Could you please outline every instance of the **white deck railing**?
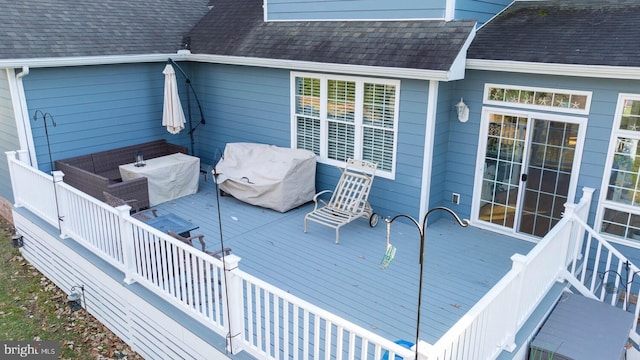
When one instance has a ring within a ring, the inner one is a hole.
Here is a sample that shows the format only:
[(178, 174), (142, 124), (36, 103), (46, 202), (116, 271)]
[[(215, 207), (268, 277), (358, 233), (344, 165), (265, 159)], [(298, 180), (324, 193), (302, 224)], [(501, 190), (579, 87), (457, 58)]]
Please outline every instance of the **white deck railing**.
[(512, 257), (513, 265), (511, 270), (442, 337), (428, 350), (428, 359), (495, 359), (503, 350), (512, 351), (515, 347), (515, 338), (516, 334), (556, 281), (560, 279), (578, 251), (573, 249), (580, 246), (584, 230), (576, 227), (575, 223), (580, 219), (587, 220), (593, 189), (584, 189), (584, 194), (579, 204), (567, 204), (565, 214), (558, 224), (525, 256), (517, 254)]
[(57, 211), (53, 177), (38, 170), (30, 166), (26, 166), (28, 159), (28, 155), (27, 151), (19, 151), (17, 152), (6, 152), (9, 170), (12, 181), (12, 187), (15, 205), (24, 207), (52, 225), (58, 227)]
[[(390, 360), (397, 354), (405, 358), (413, 358), (413, 352), (296, 297), (240, 270), (238, 264), (240, 259), (234, 255), (226, 256), (223, 262), (210, 256), (132, 218), (127, 205), (115, 209), (63, 183), (61, 174), (47, 175), (18, 160), (16, 152), (7, 152), (16, 206), (22, 206), (59, 229), (61, 237), (70, 237), (124, 273), (126, 283), (138, 282), (229, 340), (228, 347), (233, 354), (245, 350), (256, 358), (281, 359), (379, 359), (388, 350)], [(502, 350), (512, 351), (515, 346), (515, 335), (557, 280), (567, 280), (585, 295), (634, 311), (637, 318), (640, 308), (636, 304), (640, 291), (640, 279), (634, 283), (634, 276), (639, 270), (586, 224), (593, 189), (584, 189), (583, 199), (577, 204), (567, 204), (564, 217), (526, 256), (514, 254), (512, 269), (435, 344), (421, 344), (422, 357), (431, 359), (495, 359)], [(635, 324), (631, 336), (637, 343), (639, 339)]]
[[(635, 313), (635, 319), (639, 319), (640, 309), (637, 303), (640, 296), (640, 278), (636, 275), (640, 274), (640, 269), (630, 261), (581, 219), (577, 219), (574, 224), (581, 230), (587, 233), (584, 245), (583, 255), (573, 254), (573, 258), (581, 260), (572, 263), (577, 265), (568, 269), (570, 274), (567, 278), (579, 281), (575, 286), (582, 294)], [(638, 322), (634, 321), (630, 337), (636, 344), (640, 344), (640, 336), (638, 332)]]
[(179, 241), (129, 216), (129, 206), (114, 208), (62, 182), (62, 174), (55, 171), (53, 177), (34, 169), (16, 158), (16, 152), (7, 152), (12, 182), (16, 206), (23, 206), (59, 229), (61, 238), (71, 237), (77, 242), (124, 273), (126, 283), (136, 282), (168, 301), (228, 340), (228, 349), (234, 354), (244, 350), (258, 358), (285, 359), (329, 358), (334, 359), (379, 359), (388, 350), (390, 360), (398, 354), (408, 359), (413, 352), (405, 348), (285, 292), (240, 270), (238, 266), (240, 258), (234, 255), (225, 256), (224, 262)]

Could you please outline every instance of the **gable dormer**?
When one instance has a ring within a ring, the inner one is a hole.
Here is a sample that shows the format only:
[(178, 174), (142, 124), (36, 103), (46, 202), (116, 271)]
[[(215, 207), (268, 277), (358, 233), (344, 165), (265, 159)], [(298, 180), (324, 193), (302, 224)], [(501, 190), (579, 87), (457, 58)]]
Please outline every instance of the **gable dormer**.
[(264, 21), (339, 21), (388, 20), (440, 20), (467, 19), (477, 19), (479, 26), (505, 8), (512, 0), (404, 0), (400, 1), (378, 0), (264, 0)]

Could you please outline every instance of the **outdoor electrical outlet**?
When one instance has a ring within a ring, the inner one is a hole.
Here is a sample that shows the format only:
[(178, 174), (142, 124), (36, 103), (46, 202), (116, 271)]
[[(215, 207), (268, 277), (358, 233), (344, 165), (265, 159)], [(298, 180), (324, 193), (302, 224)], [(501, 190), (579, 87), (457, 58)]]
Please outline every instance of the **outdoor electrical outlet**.
[(452, 193), (452, 196), (451, 200), (453, 204), (460, 204), (460, 194), (456, 193)]

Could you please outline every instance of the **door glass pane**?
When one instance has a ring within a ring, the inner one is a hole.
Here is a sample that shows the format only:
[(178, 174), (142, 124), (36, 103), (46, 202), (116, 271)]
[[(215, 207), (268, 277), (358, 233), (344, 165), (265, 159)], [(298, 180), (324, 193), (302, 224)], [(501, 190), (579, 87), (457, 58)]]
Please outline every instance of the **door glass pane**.
[(560, 219), (565, 204), (568, 198), (570, 180), (578, 132), (578, 125), (560, 122), (535, 119), (533, 123), (532, 139), (530, 149), (522, 208), (519, 231), (541, 237), (545, 235)]
[(488, 126), (487, 146), (485, 154), (479, 219), (495, 224), (513, 228), (518, 195), (527, 118), (497, 114), (490, 114)]

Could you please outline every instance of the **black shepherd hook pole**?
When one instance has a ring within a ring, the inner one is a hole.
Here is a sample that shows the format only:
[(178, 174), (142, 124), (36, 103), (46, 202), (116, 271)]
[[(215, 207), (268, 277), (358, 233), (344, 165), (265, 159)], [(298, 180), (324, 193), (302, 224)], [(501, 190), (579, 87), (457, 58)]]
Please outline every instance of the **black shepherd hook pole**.
[[(52, 180), (55, 182), (53, 175), (53, 170), (54, 170), (51, 151), (48, 129), (47, 122), (48, 118), (54, 127), (56, 127), (56, 123), (53, 117), (50, 113), (41, 111), (39, 109), (34, 112), (33, 118), (34, 122), (38, 120), (38, 113), (42, 117), (44, 125), (46, 139), (47, 143), (48, 153), (49, 158), (50, 172), (52, 176)], [(61, 219), (57, 193), (56, 186), (54, 182), (53, 187), (56, 204), (57, 217), (58, 223), (58, 227), (61, 233)]]
[(56, 123), (53, 117), (49, 112), (45, 113), (38, 109), (34, 112), (33, 119), (36, 122), (38, 118), (38, 114), (40, 114), (43, 120), (44, 124), (45, 134), (47, 142), (49, 160), (50, 170), (52, 173), (53, 169), (53, 165), (50, 145), (48, 129), (47, 124), (47, 119), (50, 119), (53, 126), (55, 127)]
[[(194, 155), (194, 143), (195, 143), (193, 134), (197, 127), (201, 124), (206, 124), (203, 113), (200, 101), (194, 88), (192, 84), (190, 79), (182, 68), (173, 60), (169, 57), (168, 61), (172, 66), (176, 67), (185, 78), (185, 84), (187, 100), (188, 115), (189, 129), (189, 133), (191, 145), (191, 155)], [(190, 98), (189, 87), (196, 100), (199, 110), (201, 118), (199, 123), (194, 127), (192, 125), (192, 120)]]
[(418, 346), (419, 342), (420, 330), (421, 305), (422, 299), (423, 276), (424, 260), (425, 238), (427, 228), (427, 222), (430, 215), (437, 211), (446, 211), (452, 216), (461, 227), (469, 227), (469, 220), (463, 220), (452, 210), (446, 207), (440, 206), (429, 209), (424, 216), (421, 224), (411, 216), (406, 214), (400, 214), (396, 215), (392, 218), (387, 218), (385, 219), (387, 226), (387, 240), (390, 236), (391, 224), (397, 219), (402, 217), (410, 220), (418, 229), (420, 236), (420, 248), (419, 259), (420, 269), (418, 291), (417, 317), (414, 354), (414, 359), (418, 360), (419, 350)]

